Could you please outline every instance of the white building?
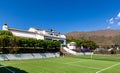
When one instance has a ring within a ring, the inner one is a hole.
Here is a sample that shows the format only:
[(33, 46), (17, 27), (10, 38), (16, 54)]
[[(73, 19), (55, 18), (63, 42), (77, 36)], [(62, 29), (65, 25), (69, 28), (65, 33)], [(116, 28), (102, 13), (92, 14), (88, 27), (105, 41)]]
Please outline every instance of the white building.
[(35, 38), (39, 40), (39, 39), (42, 40), (58, 40), (62, 43), (60, 44), (66, 44), (66, 36), (62, 34), (55, 32), (52, 30), (51, 31), (38, 29), (36, 28), (29, 28), (28, 32), (27, 30), (22, 30), (11, 28), (8, 27), (7, 24), (4, 24), (2, 28), (2, 30), (6, 30), (11, 31), (14, 36), (24, 37), (29, 38)]
[(71, 42), (67, 44), (67, 47), (72, 50), (75, 49), (76, 49), (76, 43), (75, 42)]

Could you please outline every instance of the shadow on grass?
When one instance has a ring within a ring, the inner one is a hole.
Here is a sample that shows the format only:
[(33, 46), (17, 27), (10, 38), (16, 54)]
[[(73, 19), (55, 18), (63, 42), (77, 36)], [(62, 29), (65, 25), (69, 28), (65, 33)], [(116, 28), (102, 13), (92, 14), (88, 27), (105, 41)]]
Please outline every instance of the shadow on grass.
[(13, 67), (9, 66), (4, 66), (0, 64), (0, 73), (29, 73), (25, 71), (18, 68)]

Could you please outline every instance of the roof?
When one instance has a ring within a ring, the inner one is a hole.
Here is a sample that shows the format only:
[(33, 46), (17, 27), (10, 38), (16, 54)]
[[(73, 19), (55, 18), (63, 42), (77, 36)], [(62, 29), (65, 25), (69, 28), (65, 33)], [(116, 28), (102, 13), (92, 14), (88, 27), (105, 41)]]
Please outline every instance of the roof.
[(23, 32), (27, 33), (38, 34), (39, 35), (48, 37), (53, 38), (62, 39), (66, 39), (64, 38), (57, 36), (45, 34), (40, 34), (36, 32), (32, 32), (24, 30), (17, 29), (13, 28), (8, 28), (8, 30), (15, 31)]

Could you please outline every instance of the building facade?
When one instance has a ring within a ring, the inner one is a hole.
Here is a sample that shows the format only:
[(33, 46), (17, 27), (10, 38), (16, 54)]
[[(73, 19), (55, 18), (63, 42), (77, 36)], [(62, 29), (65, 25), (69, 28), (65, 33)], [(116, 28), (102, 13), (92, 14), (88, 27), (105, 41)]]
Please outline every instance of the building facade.
[(61, 42), (61, 44), (64, 44), (65, 46), (66, 42), (66, 36), (57, 32), (56, 32), (51, 29), (50, 31), (46, 30), (43, 30), (35, 28), (29, 28), (29, 30), (23, 30), (11, 28), (9, 28), (7, 24), (3, 24), (2, 30), (6, 30), (12, 32), (13, 35), (16, 36), (28, 38), (34, 38), (40, 40), (57, 40)]

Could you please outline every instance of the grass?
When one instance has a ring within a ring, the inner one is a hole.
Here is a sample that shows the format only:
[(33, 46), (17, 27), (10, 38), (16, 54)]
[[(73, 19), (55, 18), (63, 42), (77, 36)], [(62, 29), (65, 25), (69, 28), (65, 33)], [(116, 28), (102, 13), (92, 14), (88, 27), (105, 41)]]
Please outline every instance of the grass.
[(15, 73), (13, 72), (18, 73), (120, 73), (120, 56), (116, 56), (100, 55), (94, 55), (92, 60), (91, 57), (92, 56), (84, 56), (70, 57), (66, 57), (50, 58), (38, 59), (24, 60), (8, 61), (0, 61), (0, 73)]

